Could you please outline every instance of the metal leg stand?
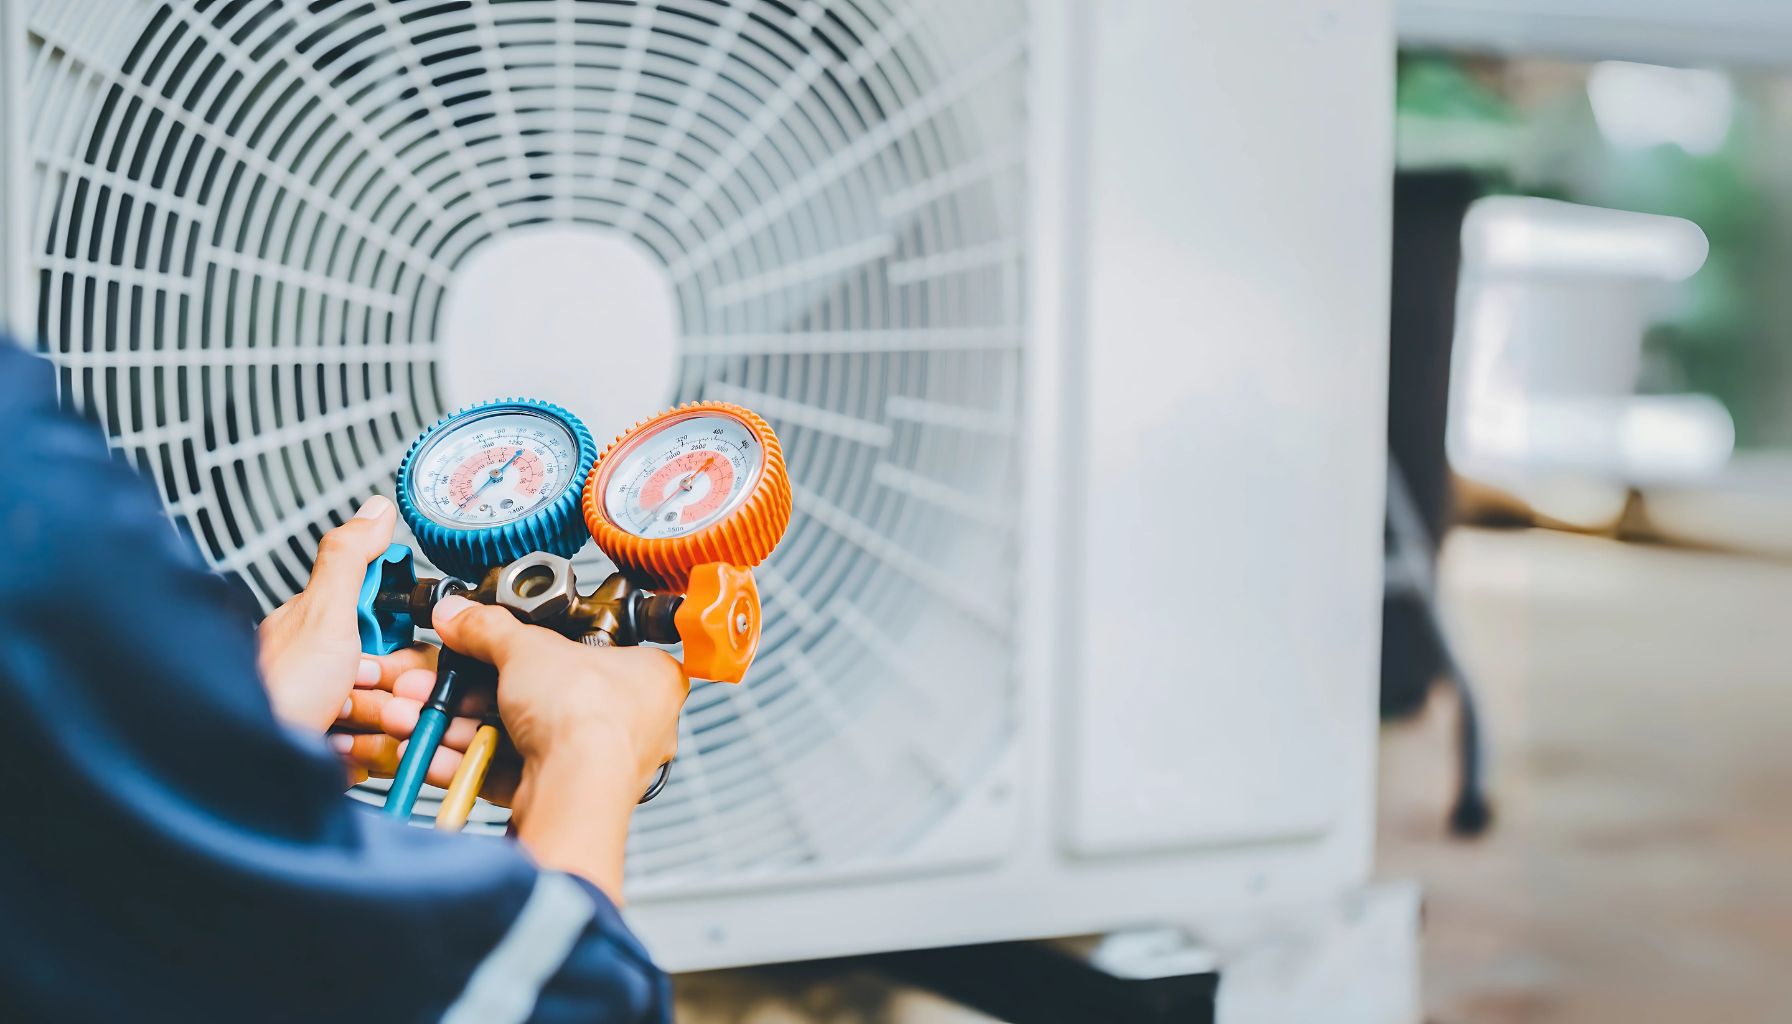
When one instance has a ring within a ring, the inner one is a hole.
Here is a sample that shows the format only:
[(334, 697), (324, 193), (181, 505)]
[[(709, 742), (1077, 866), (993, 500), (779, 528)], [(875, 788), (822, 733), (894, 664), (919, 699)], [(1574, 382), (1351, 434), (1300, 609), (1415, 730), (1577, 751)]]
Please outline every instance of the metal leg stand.
[(1470, 837), (1482, 834), (1492, 822), (1492, 807), (1486, 791), (1482, 729), (1475, 692), (1444, 626), (1436, 593), (1431, 538), (1398, 465), (1390, 455), (1387, 476), (1387, 523), (1386, 590), (1389, 597), (1408, 599), (1420, 608), (1422, 620), (1441, 654), (1444, 670), (1458, 693), (1460, 774), (1457, 796), (1448, 821), (1453, 834)]

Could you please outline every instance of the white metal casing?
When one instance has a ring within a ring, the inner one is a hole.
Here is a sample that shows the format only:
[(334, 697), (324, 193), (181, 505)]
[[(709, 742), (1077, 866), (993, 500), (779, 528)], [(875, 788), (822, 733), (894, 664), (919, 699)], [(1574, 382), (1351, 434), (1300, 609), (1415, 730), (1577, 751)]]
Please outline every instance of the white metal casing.
[[(1331, 896), (1369, 877), (1372, 856), (1382, 525), (1393, 47), (1386, 4), (1193, 5), (1144, 0), (1093, 6), (1035, 3), (1030, 395), (1023, 675), (1028, 681), (1016, 764), (994, 793), (1019, 806), (1005, 853), (957, 872), (635, 904), (630, 919), (674, 970), (1106, 930), (1138, 922), (1185, 922)], [(1185, 427), (1179, 448), (1136, 447), (1135, 437), (1172, 419)], [(1186, 512), (1141, 521), (1131, 494)]]
[[(1024, 496), (1014, 614), (1012, 736), (952, 808), (897, 855), (766, 875), (639, 885), (628, 915), (657, 957), (674, 970), (1089, 931), (1163, 919), (1199, 927), (1203, 918), (1334, 895), (1367, 877), (1372, 849), (1375, 666), (1379, 604), (1393, 43), (1388, 3), (1298, 0), (1276, 5), (1037, 0), (1029, 5), (1025, 350), (1018, 487)], [(17, 73), (19, 0), (11, 0), (8, 74)]]

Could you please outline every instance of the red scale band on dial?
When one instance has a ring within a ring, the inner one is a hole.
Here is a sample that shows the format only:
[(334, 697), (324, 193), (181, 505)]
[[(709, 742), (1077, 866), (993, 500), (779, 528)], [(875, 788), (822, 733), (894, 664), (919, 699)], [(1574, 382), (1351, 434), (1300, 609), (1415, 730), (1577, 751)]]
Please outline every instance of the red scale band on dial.
[(649, 508), (656, 507), (670, 496), (679, 484), (694, 472), (707, 479), (701, 494), (681, 507), (679, 518), (684, 525), (698, 522), (712, 515), (726, 503), (734, 484), (734, 468), (726, 457), (711, 451), (692, 451), (679, 456), (654, 473), (643, 487), (640, 503)]
[[(456, 469), (450, 479), (448, 491), (450, 499), (457, 507), (466, 503), (477, 488), (487, 480), (492, 467), (502, 465), (518, 450), (514, 447), (499, 446), (482, 452), (462, 462)], [(545, 478), (545, 468), (537, 455), (525, 449), (505, 473), (516, 473), (516, 489), (527, 496), (539, 493)]]

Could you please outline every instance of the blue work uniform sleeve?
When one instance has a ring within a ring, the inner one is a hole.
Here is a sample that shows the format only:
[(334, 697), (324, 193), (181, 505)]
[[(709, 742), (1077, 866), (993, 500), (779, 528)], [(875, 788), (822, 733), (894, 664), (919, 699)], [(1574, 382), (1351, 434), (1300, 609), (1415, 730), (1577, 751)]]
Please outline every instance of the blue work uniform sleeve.
[(0, 766), (7, 820), (0, 832), (0, 1017), (10, 1020), (580, 1020), (669, 1020), (668, 985), (599, 889), (539, 868), (512, 842), (408, 828), (363, 811), (342, 795), (342, 768), (321, 737), (298, 735), (277, 723), (257, 677), (251, 617), (171, 526), (147, 484), (111, 457), (97, 429), (57, 408), (51, 367), (0, 340), (0, 434), (10, 442), (0, 476)]

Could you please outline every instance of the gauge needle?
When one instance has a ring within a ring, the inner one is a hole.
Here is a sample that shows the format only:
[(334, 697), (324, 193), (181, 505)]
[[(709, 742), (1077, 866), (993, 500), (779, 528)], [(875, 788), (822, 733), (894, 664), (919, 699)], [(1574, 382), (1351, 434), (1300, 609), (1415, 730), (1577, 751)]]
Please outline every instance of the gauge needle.
[(490, 471), (486, 480), (470, 493), (466, 499), (457, 507), (457, 511), (461, 511), (489, 485), (502, 479), (504, 473), (522, 454), (523, 448), (519, 445), (502, 465)]
[(693, 470), (680, 480), (655, 507), (648, 512), (644, 521), (640, 524), (639, 529), (645, 530), (670, 503), (682, 495), (690, 493), (696, 481), (716, 458), (712, 454), (702, 465)]

